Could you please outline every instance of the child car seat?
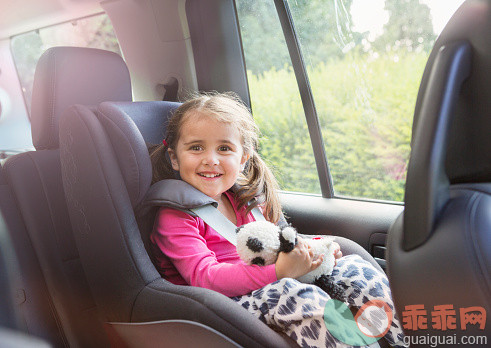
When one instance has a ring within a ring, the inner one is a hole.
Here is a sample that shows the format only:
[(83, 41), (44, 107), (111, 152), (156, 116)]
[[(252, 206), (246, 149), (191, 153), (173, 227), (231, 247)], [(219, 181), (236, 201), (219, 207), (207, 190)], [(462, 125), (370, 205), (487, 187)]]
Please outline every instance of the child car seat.
[[(69, 212), (80, 257), (94, 298), (103, 318), (114, 335), (114, 343), (120, 340), (132, 346), (156, 346), (164, 342), (170, 346), (228, 346), (265, 347), (296, 346), (295, 342), (271, 329), (227, 297), (217, 292), (202, 288), (175, 285), (163, 279), (154, 267), (144, 246), (134, 212), (150, 187), (151, 177), (151, 166), (146, 144), (138, 128), (129, 116), (129, 112), (139, 114), (139, 120), (161, 118), (157, 124), (162, 125), (170, 110), (175, 107), (177, 103), (159, 102), (140, 102), (136, 103), (102, 103), (96, 110), (80, 105), (71, 106), (64, 115), (60, 123), (60, 144), (63, 180)], [(152, 127), (148, 127), (153, 134), (147, 138), (157, 136)]]
[[(64, 115), (60, 124), (60, 143), (63, 179), (71, 219), (80, 256), (95, 300), (117, 343), (119, 339), (133, 346), (149, 346), (165, 341), (170, 345), (240, 345), (248, 347), (273, 347), (296, 346), (295, 342), (284, 335), (274, 331), (222, 294), (203, 288), (175, 285), (161, 278), (151, 261), (144, 244), (154, 220), (142, 221), (137, 219), (137, 212), (147, 211), (153, 197), (146, 197), (150, 190), (151, 166), (146, 143), (160, 143), (164, 137), (167, 118), (179, 103), (151, 102), (116, 103), (110, 102), (102, 103), (95, 109), (81, 105), (72, 106)], [(353, 242), (340, 238), (339, 243), (345, 246), (349, 253), (357, 253), (378, 267), (377, 263), (363, 248)]]

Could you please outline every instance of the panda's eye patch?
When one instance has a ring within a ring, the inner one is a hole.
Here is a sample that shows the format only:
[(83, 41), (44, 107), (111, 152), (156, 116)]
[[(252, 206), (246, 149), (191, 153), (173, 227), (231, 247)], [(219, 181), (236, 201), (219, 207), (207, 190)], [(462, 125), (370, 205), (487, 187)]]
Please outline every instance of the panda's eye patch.
[(264, 248), (262, 242), (257, 238), (249, 237), (247, 241), (246, 245), (251, 251), (255, 252), (259, 252), (263, 250)]
[(264, 266), (265, 264), (265, 260), (261, 257), (258, 257), (254, 258), (251, 262), (251, 264), (255, 265)]

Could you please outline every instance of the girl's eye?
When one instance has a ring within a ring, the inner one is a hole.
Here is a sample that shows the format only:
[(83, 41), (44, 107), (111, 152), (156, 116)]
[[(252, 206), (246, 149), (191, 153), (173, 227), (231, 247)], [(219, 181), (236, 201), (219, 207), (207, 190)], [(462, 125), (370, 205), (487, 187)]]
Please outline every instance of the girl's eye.
[(190, 148), (190, 150), (194, 151), (198, 151), (202, 150), (202, 147), (199, 145), (192, 145)]
[(225, 152), (223, 151), (229, 151), (231, 150), (229, 146), (226, 146), (224, 145), (219, 147), (219, 151)]

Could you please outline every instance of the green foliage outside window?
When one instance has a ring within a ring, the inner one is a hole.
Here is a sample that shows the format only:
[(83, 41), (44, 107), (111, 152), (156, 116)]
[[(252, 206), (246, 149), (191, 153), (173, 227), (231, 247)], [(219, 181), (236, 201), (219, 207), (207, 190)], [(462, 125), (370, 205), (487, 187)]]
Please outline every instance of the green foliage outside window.
[[(397, 64), (393, 64), (395, 56), (387, 54), (369, 63), (357, 55), (325, 64), (321, 63), (309, 71), (310, 81), (316, 97), (316, 107), (326, 148), (326, 153), (332, 173), (336, 194), (399, 201), (403, 199), (406, 168), (410, 147), (412, 115), (421, 74), (427, 58), (425, 53), (413, 54), (399, 55)], [(315, 164), (304, 118), (304, 112), (299, 100), (292, 67), (279, 70), (272, 69), (259, 75), (248, 72), (253, 114), (263, 134), (260, 145), (260, 153), (273, 167), (282, 189), (290, 191), (309, 192), (320, 192)], [(357, 85), (359, 80), (350, 78), (346, 73), (354, 65), (365, 65), (364, 76), (366, 86)], [(370, 94), (370, 109), (366, 112), (358, 106), (360, 93)]]
[[(389, 21), (384, 27), (384, 33), (371, 42), (367, 40), (367, 33), (359, 33), (352, 30), (350, 8), (352, 1), (330, 0), (297, 1), (290, 1), (291, 10), (307, 68), (336, 195), (396, 201), (403, 201), (407, 162), (409, 157), (412, 119), (419, 84), (429, 51), (435, 38), (428, 7), (417, 0), (386, 0), (385, 7), (389, 14)], [(238, 10), (246, 61), (253, 114), (263, 134), (260, 144), (260, 153), (273, 168), (283, 190), (314, 193), (320, 193), (320, 187), (308, 131), (296, 81), (273, 3), (239, 0)], [(405, 18), (399, 18), (402, 12)]]

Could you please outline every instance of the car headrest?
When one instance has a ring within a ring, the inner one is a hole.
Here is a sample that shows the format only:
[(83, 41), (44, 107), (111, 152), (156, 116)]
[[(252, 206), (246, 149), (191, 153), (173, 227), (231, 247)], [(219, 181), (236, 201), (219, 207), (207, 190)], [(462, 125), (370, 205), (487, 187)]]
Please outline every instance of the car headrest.
[(104, 102), (99, 105), (98, 110), (101, 112), (106, 114), (121, 113), (131, 118), (138, 128), (145, 141), (150, 144), (160, 144), (164, 138), (166, 132), (166, 128), (168, 120), (173, 111), (182, 104), (175, 102), (150, 101), (148, 102)]
[(131, 203), (134, 208), (144, 197), (151, 183), (151, 167), (149, 155), (146, 143), (160, 143), (165, 135), (165, 128), (169, 115), (181, 104), (173, 102), (159, 101), (161, 102), (145, 102), (125, 103), (105, 102), (100, 104), (97, 109), (96, 114), (102, 124), (114, 151), (117, 162), (130, 198)]
[(450, 126), (446, 150), (445, 171), (451, 183), (491, 182), (491, 176), (491, 118), (489, 112), (491, 108), (491, 90), (488, 85), (491, 80), (491, 69), (489, 68), (491, 59), (491, 1), (473, 0), (467, 0), (455, 13), (437, 40), (429, 57), (422, 79), (416, 104), (413, 128), (413, 145), (417, 127), (421, 117), (423, 103), (430, 79), (433, 66), (442, 46), (461, 41), (467, 41), (470, 45), (472, 53), (470, 77), (463, 83), (454, 108), (453, 121)]
[(104, 101), (131, 101), (132, 97), (130, 76), (127, 66), (121, 57), (115, 53), (98, 49), (74, 47), (54, 47), (47, 50), (40, 58), (37, 65), (34, 79), (32, 100), (31, 117), (32, 137), (35, 148), (39, 150), (59, 148), (58, 122), (61, 115), (69, 106), (75, 104), (96, 105)]

